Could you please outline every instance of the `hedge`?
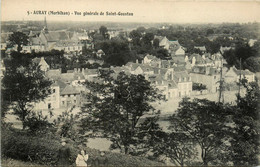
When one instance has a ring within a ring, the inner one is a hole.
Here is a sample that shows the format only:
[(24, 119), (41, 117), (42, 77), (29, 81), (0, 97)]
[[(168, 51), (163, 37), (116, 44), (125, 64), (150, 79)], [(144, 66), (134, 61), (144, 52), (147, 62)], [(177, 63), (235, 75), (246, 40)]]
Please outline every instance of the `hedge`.
[[(32, 136), (25, 133), (19, 133), (12, 131), (2, 131), (2, 155), (8, 158), (25, 161), (32, 161), (32, 162), (40, 165), (53, 166), (57, 165), (57, 160), (58, 162), (57, 156), (59, 148), (61, 147), (60, 140), (52, 138), (42, 137), (36, 136)], [(149, 160), (147, 158), (127, 155), (118, 153), (105, 152), (105, 157), (107, 158), (108, 162), (107, 166), (164, 166), (165, 164)], [(79, 150), (78, 146), (72, 141), (68, 141), (67, 147), (69, 147), (71, 151), (71, 165), (75, 166), (75, 160)], [(93, 166), (94, 160), (100, 157), (100, 152), (101, 151), (89, 148), (84, 148), (89, 156), (88, 164)]]

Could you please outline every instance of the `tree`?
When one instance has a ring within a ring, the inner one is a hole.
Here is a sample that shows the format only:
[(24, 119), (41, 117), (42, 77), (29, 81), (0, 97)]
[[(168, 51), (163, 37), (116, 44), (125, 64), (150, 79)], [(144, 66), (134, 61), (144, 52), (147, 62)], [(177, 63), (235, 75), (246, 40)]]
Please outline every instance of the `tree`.
[(207, 90), (206, 85), (199, 83), (193, 83), (192, 86), (192, 90), (198, 90), (196, 91), (206, 90), (206, 88)]
[(165, 141), (164, 141), (166, 134), (159, 125), (158, 122), (159, 118), (159, 114), (155, 115), (157, 116), (152, 117), (148, 117), (142, 122), (138, 128), (139, 133), (137, 135), (137, 141), (134, 148), (131, 153), (132, 155), (145, 156), (153, 160), (159, 157), (162, 153), (161, 148), (162, 150)]
[(151, 45), (151, 43), (154, 38), (154, 34), (152, 33), (147, 33), (143, 36), (142, 41), (144, 45), (152, 46)]
[(11, 35), (10, 36), (9, 38), (10, 46), (14, 47), (13, 46), (17, 45), (17, 51), (20, 52), (22, 51), (22, 47), (23, 45), (27, 45), (29, 41), (28, 40), (28, 36), (25, 34), (21, 32), (15, 32)]
[(34, 63), (28, 58), (22, 54), (18, 54), (16, 57), (11, 59), (6, 65), (6, 71), (2, 80), (3, 84), (3, 96), (4, 100), (11, 102), (14, 106), (14, 112), (23, 123), (23, 128), (25, 128), (25, 120), (28, 115), (33, 109), (33, 102), (37, 102), (42, 100), (48, 96), (50, 92), (50, 86), (52, 82), (45, 78), (44, 74), (41, 70), (39, 65)]
[(155, 49), (159, 48), (159, 38), (158, 40), (157, 38), (153, 40), (153, 45)]
[(186, 137), (190, 141), (194, 142), (201, 150), (201, 158), (203, 162), (203, 165), (207, 166), (209, 163), (213, 165), (218, 164), (218, 165), (227, 163), (228, 159), (229, 142), (230, 138), (229, 136), (230, 128), (227, 124), (229, 122), (228, 115), (231, 109), (229, 107), (219, 103), (205, 99), (195, 99), (190, 102), (188, 98), (184, 98), (179, 105), (180, 106), (174, 115), (170, 117), (171, 127), (172, 130), (177, 133), (183, 133)]
[(129, 37), (132, 39), (134, 47), (135, 46), (140, 46), (141, 45), (140, 41), (141, 41), (142, 34), (136, 30), (134, 30), (130, 32)]
[(213, 34), (214, 34), (214, 30), (212, 29), (207, 29), (207, 36)]
[(91, 92), (86, 94), (87, 101), (82, 110), (82, 115), (83, 119), (81, 121), (82, 128), (86, 131), (91, 129), (93, 133), (97, 132), (101, 132), (102, 136), (107, 138), (112, 142), (111, 149), (119, 149), (126, 154), (130, 153), (130, 150), (132, 146), (137, 143), (137, 134), (140, 132), (138, 127), (140, 118), (149, 112), (153, 112), (155, 109), (149, 103), (162, 98), (162, 97), (150, 84), (142, 75), (127, 75), (123, 72), (121, 72), (117, 75), (110, 70), (100, 70), (99, 82), (86, 82), (86, 86)]
[(107, 27), (103, 26), (102, 25), (99, 29), (100, 34), (102, 35), (104, 39), (108, 39), (108, 36), (107, 31), (108, 33)]
[(248, 83), (246, 82), (241, 83), (245, 86), (246, 90), (246, 94), (244, 97), (238, 96), (236, 109), (233, 110), (233, 120), (235, 124), (234, 132), (231, 144), (232, 146), (232, 150), (231, 155), (233, 162), (235, 166), (255, 166), (259, 164), (258, 160), (259, 152), (259, 136), (260, 138), (259, 115), (260, 111), (259, 106), (260, 92), (258, 84), (255, 82)]
[(197, 154), (196, 145), (189, 140), (184, 133), (180, 133), (170, 132), (171, 133), (167, 133), (166, 138), (165, 137), (163, 147), (160, 148), (161, 150), (162, 155), (164, 155), (169, 158), (174, 163), (178, 163), (176, 164), (182, 166), (191, 164), (193, 159), (195, 159)]
[(131, 61), (135, 61), (136, 58), (131, 55), (130, 52), (128, 45), (126, 41), (118, 40), (113, 39), (113, 40), (98, 42), (95, 46), (96, 50), (100, 50), (99, 49), (103, 50), (105, 54), (104, 58), (104, 62), (109, 65), (118, 66), (124, 65), (128, 62)]

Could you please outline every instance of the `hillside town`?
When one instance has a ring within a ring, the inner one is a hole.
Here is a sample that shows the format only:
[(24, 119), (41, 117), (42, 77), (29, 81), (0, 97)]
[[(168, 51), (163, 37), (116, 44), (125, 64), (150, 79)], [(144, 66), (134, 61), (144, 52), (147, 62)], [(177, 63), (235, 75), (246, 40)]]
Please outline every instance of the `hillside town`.
[[(227, 68), (227, 63), (223, 56), (224, 51), (232, 49), (232, 47), (220, 47), (220, 50), (214, 54), (207, 53), (205, 46), (195, 46), (195, 49), (200, 50), (202, 54), (198, 54), (194, 53), (189, 55), (185, 53), (186, 48), (181, 45), (177, 40), (170, 40), (166, 37), (154, 35), (154, 39), (159, 39), (159, 47), (167, 50), (170, 56), (169, 60), (163, 60), (151, 54), (144, 54), (143, 59), (134, 61), (121, 66), (110, 66), (109, 68), (116, 73), (123, 71), (129, 74), (144, 75), (147, 80), (162, 93), (165, 99), (170, 99), (180, 97), (186, 97), (202, 94), (218, 93), (219, 89), (220, 78), (221, 76), (231, 89), (235, 89), (240, 77), (247, 79), (250, 82), (254, 82), (256, 75), (247, 69), (241, 70), (234, 67)], [(95, 69), (81, 68), (75, 68), (64, 73), (59, 69), (54, 69), (42, 58), (34, 58), (33, 62), (38, 64), (45, 73), (45, 76), (53, 81), (52, 87), (53, 93), (43, 101), (37, 104), (35, 108), (40, 110), (47, 109), (67, 108), (74, 105), (80, 107), (82, 103), (81, 93), (87, 91), (83, 85), (84, 81), (96, 81), (100, 68)], [(47, 23), (45, 18), (45, 25), (40, 32), (30, 31), (28, 35), (29, 41), (27, 45), (23, 46), (21, 52), (25, 53), (40, 52), (44, 52), (54, 50), (64, 51), (64, 54), (75, 56), (82, 53), (83, 45), (90, 49), (94, 49), (94, 43), (92, 38), (85, 30), (81, 33), (61, 30), (59, 31), (49, 31), (47, 27)], [(1, 50), (5, 50), (8, 55), (13, 50), (17, 50), (16, 46), (7, 48), (8, 38), (13, 32), (1, 33)], [(206, 89), (199, 91), (193, 88), (194, 84), (206, 85)], [(100, 49), (94, 52), (100, 59), (105, 53)], [(119, 35), (120, 31), (108, 32), (110, 38)], [(2, 78), (5, 68), (2, 60)]]
[[(205, 110), (214, 112), (216, 108), (222, 111), (232, 110), (229, 105), (239, 105), (239, 98), (246, 96), (247, 90), (246, 84), (257, 83), (259, 87), (260, 74), (258, 53), (255, 49), (259, 48), (259, 40), (252, 35), (246, 38), (240, 34), (229, 32), (234, 25), (226, 26), (226, 32), (216, 32), (225, 29), (221, 25), (196, 28), (188, 26), (179, 26), (165, 25), (157, 28), (151, 27), (138, 27), (134, 29), (129, 29), (101, 26), (95, 29), (80, 28), (76, 29), (69, 29), (49, 28), (49, 24), (45, 16), (44, 21), (35, 24), (27, 22), (9, 23), (4, 23), (1, 34), (1, 74), (2, 90), (7, 92), (2, 99), (6, 105), (5, 121), (19, 124), (18, 129), (33, 129), (39, 125), (32, 126), (24, 123), (32, 118), (38, 119), (35, 115), (17, 115), (16, 104), (22, 110), (27, 107), (24, 111), (38, 111), (39, 121), (43, 122), (48, 120), (58, 128), (57, 132), (62, 139), (67, 138), (75, 143), (87, 138), (89, 142), (86, 146), (95, 149), (99, 149), (99, 144), (90, 144), (97, 138), (101, 138), (103, 144), (107, 142), (107, 152), (111, 148), (121, 153), (143, 156), (161, 162), (166, 163), (161, 157), (167, 157), (167, 165), (182, 164), (178, 163), (178, 156), (173, 158), (164, 152), (158, 157), (147, 155), (152, 152), (151, 148), (160, 146), (155, 144), (148, 149), (144, 146), (136, 146), (132, 143), (125, 145), (123, 138), (123, 143), (118, 144), (119, 140), (116, 135), (127, 134), (133, 134), (127, 131), (111, 132), (106, 128), (96, 131), (95, 126), (100, 127), (116, 128), (104, 121), (114, 118), (110, 111), (119, 111), (114, 123), (121, 122), (116, 127), (141, 128), (146, 120), (153, 121), (150, 117), (158, 110), (158, 127), (167, 132), (173, 125), (169, 116), (173, 115), (188, 106), (193, 110), (203, 110), (201, 106), (193, 109), (192, 106), (203, 104), (212, 108)], [(32, 94), (22, 107), (19, 100), (12, 89), (18, 90), (23, 89), (18, 85), (23, 83), (12, 84), (15, 78), (20, 78), (22, 74), (26, 77), (32, 75), (31, 81), (35, 83), (29, 83), (28, 79), (24, 81), (24, 89), (29, 88), (28, 92), (33, 91), (37, 92), (37, 87), (28, 87), (34, 84), (40, 84), (41, 80), (49, 81), (49, 87), (39, 87), (39, 91), (45, 90), (35, 95)], [(203, 160), (203, 165), (216, 163), (208, 161), (202, 154), (201, 158), (195, 158), (194, 165)], [(157, 140), (152, 137), (148, 139), (138, 133), (139, 137), (133, 135), (133, 142), (137, 138), (142, 138), (137, 142)], [(73, 127), (79, 125), (83, 127), (84, 133), (80, 135)], [(163, 138), (155, 142), (167, 143), (167, 139)], [(201, 152), (206, 149), (198, 143), (194, 148), (201, 146)], [(122, 124), (128, 118), (129, 124)], [(235, 164), (228, 161), (222, 164)], [(110, 146), (108, 140), (115, 144)], [(34, 77), (42, 79), (34, 81)], [(109, 73), (104, 78), (104, 72)], [(129, 91), (127, 97), (124, 91)], [(135, 115), (133, 111), (141, 112)], [(118, 121), (120, 117), (122, 113), (122, 120)], [(16, 75), (12, 78), (14, 70)], [(132, 89), (131, 84), (136, 84)], [(189, 105), (183, 106), (189, 101)], [(127, 116), (123, 115), (126, 110)], [(227, 116), (228, 122), (231, 117)], [(9, 29), (16, 29), (10, 32)], [(189, 100), (193, 100), (193, 104)]]

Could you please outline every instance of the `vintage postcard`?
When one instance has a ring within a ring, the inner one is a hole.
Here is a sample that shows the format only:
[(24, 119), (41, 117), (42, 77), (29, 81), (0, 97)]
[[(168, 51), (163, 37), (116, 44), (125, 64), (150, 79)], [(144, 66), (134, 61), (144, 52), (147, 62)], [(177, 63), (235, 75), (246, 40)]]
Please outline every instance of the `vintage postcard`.
[(259, 166), (259, 105), (260, 93), (259, 89), (260, 73), (260, 0), (224, 0), (218, 1), (212, 0), (78, 0), (1, 0), (1, 73), (1, 166), (124, 166)]

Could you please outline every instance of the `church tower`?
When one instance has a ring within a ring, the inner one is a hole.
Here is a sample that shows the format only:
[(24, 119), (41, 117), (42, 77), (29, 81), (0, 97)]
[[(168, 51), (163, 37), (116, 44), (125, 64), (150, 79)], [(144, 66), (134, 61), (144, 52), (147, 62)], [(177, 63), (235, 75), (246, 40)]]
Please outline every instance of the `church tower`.
[(47, 22), (46, 17), (45, 15), (44, 22), (44, 26), (43, 31), (44, 33), (48, 33)]

